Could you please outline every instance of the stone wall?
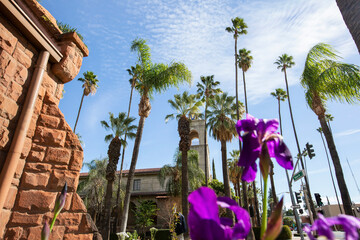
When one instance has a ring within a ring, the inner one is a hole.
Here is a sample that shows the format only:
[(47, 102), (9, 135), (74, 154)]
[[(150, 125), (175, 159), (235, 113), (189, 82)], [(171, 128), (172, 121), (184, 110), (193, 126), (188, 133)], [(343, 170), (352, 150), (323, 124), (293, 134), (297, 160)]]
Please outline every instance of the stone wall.
[[(55, 200), (66, 180), (68, 187), (68, 192), (64, 209), (60, 214), (55, 224), (51, 239), (91, 239), (97, 235), (97, 229), (93, 224), (80, 197), (76, 194), (76, 190), (83, 159), (83, 152), (77, 137), (72, 131), (58, 107), (63, 88), (63, 84), (73, 79), (79, 73), (82, 62), (82, 58), (88, 54), (88, 50), (75, 33), (62, 34), (57, 28), (53, 29), (48, 26), (49, 22), (55, 22), (54, 18), (34, 0), (18, 0), (28, 15), (32, 14), (31, 18), (38, 21), (47, 36), (51, 35), (63, 57), (59, 63), (48, 63), (42, 82), (38, 97), (19, 162), (3, 209), (0, 209), (0, 239), (39, 239), (43, 223), (50, 220), (53, 216), (53, 211)], [(0, 171), (3, 166), (15, 132), (35, 66), (40, 50), (36, 47), (5, 16), (4, 12), (0, 12)], [(42, 11), (35, 12), (36, 8)], [(44, 21), (48, 18), (52, 21)]]

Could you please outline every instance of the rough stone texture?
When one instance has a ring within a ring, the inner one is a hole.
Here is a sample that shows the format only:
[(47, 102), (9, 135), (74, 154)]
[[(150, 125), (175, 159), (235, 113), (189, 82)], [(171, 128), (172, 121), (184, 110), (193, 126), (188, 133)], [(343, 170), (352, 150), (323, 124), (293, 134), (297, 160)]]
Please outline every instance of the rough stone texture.
[[(83, 159), (83, 152), (79, 140), (67, 123), (58, 106), (62, 93), (64, 83), (72, 80), (79, 73), (83, 57), (88, 55), (88, 49), (75, 33), (64, 34), (57, 28), (56, 21), (47, 10), (42, 7), (36, 0), (16, 0), (18, 4), (63, 55), (63, 59), (58, 63), (49, 62), (44, 75), (22, 151), (6, 201), (4, 209), (0, 210), (0, 239), (39, 239), (43, 223), (52, 219), (55, 201), (66, 180), (68, 187), (68, 192), (64, 208), (55, 224), (50, 239), (92, 239), (97, 230), (86, 212), (86, 209), (81, 199), (76, 192)], [(13, 22), (6, 18), (3, 12), (0, 12), (0, 170), (2, 169), (14, 135), (29, 87), (39, 53), (37, 47), (15, 26)]]

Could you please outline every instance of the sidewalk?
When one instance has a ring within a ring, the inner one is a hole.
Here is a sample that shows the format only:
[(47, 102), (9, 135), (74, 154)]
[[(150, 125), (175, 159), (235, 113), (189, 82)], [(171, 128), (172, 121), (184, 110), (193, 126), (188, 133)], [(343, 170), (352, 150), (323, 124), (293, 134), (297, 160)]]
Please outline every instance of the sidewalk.
[[(336, 231), (335, 233), (334, 231), (335, 239), (338, 240), (344, 240), (345, 238), (345, 234), (344, 232)], [(291, 239), (295, 240), (299, 240), (302, 239), (298, 236), (294, 236), (294, 234), (298, 232), (294, 231), (292, 231), (293, 235), (293, 238)], [(307, 237), (303, 238), (306, 239), (310, 239)], [(327, 239), (325, 238), (318, 238), (321, 239)]]

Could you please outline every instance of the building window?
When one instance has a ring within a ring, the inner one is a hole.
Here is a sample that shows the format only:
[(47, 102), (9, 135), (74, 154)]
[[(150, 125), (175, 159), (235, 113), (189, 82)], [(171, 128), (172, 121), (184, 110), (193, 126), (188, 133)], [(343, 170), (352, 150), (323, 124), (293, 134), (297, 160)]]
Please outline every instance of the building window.
[(135, 179), (133, 183), (133, 191), (139, 191), (140, 189), (141, 183), (141, 179)]

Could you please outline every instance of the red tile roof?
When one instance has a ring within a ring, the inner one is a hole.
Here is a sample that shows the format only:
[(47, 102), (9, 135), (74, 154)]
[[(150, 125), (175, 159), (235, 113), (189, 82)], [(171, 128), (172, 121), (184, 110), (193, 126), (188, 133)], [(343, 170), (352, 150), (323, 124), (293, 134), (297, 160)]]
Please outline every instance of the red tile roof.
[[(145, 169), (135, 169), (135, 174), (154, 173), (155, 173), (159, 172), (161, 168), (147, 168)], [(80, 177), (84, 177), (88, 176), (88, 172), (82, 172), (84, 173), (80, 173)], [(123, 174), (126, 175), (129, 173), (129, 170), (123, 170)], [(120, 171), (117, 171), (116, 174), (120, 174)]]

